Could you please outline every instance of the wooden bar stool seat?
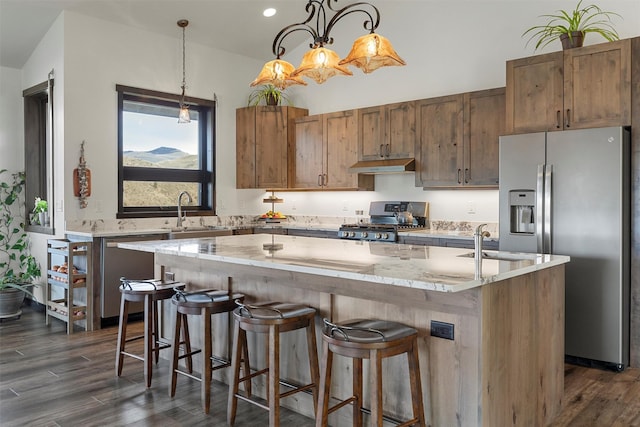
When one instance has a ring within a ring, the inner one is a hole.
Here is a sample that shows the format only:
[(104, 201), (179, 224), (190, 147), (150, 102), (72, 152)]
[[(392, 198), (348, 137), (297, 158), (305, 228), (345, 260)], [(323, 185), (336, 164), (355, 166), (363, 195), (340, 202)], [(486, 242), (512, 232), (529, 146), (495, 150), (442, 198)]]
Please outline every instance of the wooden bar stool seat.
[[(235, 301), (244, 301), (244, 295), (238, 293), (230, 295), (229, 291), (221, 290), (207, 290), (188, 293), (177, 289), (171, 300), (176, 309), (175, 325), (172, 343), (172, 354), (170, 370), (171, 374), (169, 393), (171, 397), (175, 396), (178, 373), (201, 382), (201, 398), (204, 412), (209, 413), (210, 409), (212, 372), (216, 370), (230, 366), (230, 360), (212, 354), (212, 315), (222, 313), (229, 313), (237, 307)], [(192, 349), (187, 329), (182, 326), (187, 325), (189, 315), (202, 316), (201, 342), (202, 349)], [(202, 361), (203, 371), (201, 377), (194, 376), (192, 368), (192, 356), (202, 352)], [(179, 369), (179, 360), (186, 358), (186, 371)], [(181, 339), (180, 334), (181, 330), (187, 332)], [(181, 346), (185, 346), (182, 356), (180, 352)]]
[[(227, 417), (229, 426), (234, 424), (238, 398), (258, 406), (269, 411), (269, 427), (279, 426), (280, 410), (280, 399), (305, 390), (312, 390), (314, 411), (317, 407), (318, 397), (318, 378), (319, 374), (315, 327), (315, 309), (300, 304), (273, 302), (248, 305), (238, 303), (239, 307), (232, 312), (235, 320), (234, 329), (234, 339), (232, 361), (232, 379), (229, 393)], [(280, 333), (296, 330), (306, 328), (306, 333), (311, 382), (306, 385), (297, 386), (281, 382), (280, 377)], [(267, 368), (252, 373), (247, 370), (244, 377), (240, 377), (240, 354), (246, 355), (246, 331), (262, 334), (268, 334), (267, 349)], [(251, 398), (250, 384), (252, 378), (267, 373), (267, 406)], [(239, 383), (245, 383), (245, 394), (239, 394)], [(280, 384), (292, 388), (284, 393), (280, 392)]]
[[(116, 375), (121, 377), (125, 355), (144, 362), (145, 368), (144, 374), (146, 387), (151, 387), (152, 373), (152, 352), (155, 357), (155, 364), (159, 363), (159, 350), (170, 347), (170, 343), (160, 340), (158, 333), (158, 310), (157, 305), (158, 301), (169, 299), (175, 294), (174, 289), (184, 289), (185, 284), (176, 282), (165, 283), (160, 280), (129, 280), (121, 277), (121, 284), (119, 288), (121, 295), (121, 299), (116, 357)], [(144, 334), (132, 337), (127, 337), (127, 327), (130, 302), (144, 302)], [(144, 354), (141, 356), (125, 350), (126, 344), (144, 338)]]
[[(414, 418), (399, 425), (408, 426), (413, 425), (426, 426), (422, 396), (417, 345), (417, 332), (414, 328), (395, 322), (380, 320), (350, 320), (338, 326), (324, 319), (323, 336), (323, 356), (321, 364), (320, 393), (316, 418), (316, 427), (328, 426), (328, 414), (348, 404), (353, 404), (353, 426), (362, 426), (363, 392), (363, 359), (370, 359), (370, 377), (371, 425), (382, 427), (383, 423), (382, 392), (382, 359), (405, 353), (407, 354), (409, 369), (409, 376), (406, 380), (410, 383)], [(333, 353), (353, 359), (353, 395), (331, 407), (329, 406)]]

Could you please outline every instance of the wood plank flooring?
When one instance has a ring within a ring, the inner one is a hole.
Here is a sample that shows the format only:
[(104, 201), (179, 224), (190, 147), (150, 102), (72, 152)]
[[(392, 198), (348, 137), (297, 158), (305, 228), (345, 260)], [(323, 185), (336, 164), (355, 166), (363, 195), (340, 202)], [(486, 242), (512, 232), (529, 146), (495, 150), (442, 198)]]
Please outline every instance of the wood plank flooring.
[[(214, 383), (212, 393), (212, 409), (208, 416), (202, 412), (200, 398), (200, 383), (180, 377), (176, 397), (172, 400), (168, 395), (168, 362), (162, 360), (154, 372), (152, 387), (147, 390), (144, 385), (141, 363), (127, 357), (122, 377), (116, 377), (114, 368), (117, 328), (111, 327), (93, 332), (79, 331), (70, 336), (65, 334), (65, 324), (54, 319), (48, 328), (44, 323), (44, 314), (25, 306), (20, 320), (0, 322), (0, 424), (4, 427), (17, 426), (226, 426), (227, 386), (220, 383)], [(563, 411), (551, 426), (640, 426), (640, 369), (629, 368), (619, 373), (566, 365), (565, 374), (565, 393)], [(268, 415), (264, 410), (240, 401), (235, 426), (268, 426)], [(280, 425), (300, 427), (314, 426), (313, 420), (283, 409)], [(136, 322), (134, 328), (142, 329), (142, 323)]]

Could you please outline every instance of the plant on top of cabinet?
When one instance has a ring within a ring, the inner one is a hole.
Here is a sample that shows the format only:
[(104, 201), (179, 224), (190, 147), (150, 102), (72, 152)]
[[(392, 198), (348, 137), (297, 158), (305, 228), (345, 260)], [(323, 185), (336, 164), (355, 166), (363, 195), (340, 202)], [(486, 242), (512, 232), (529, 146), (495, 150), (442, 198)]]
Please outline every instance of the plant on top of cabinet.
[(582, 7), (582, 0), (580, 0), (573, 11), (558, 10), (556, 14), (549, 14), (539, 16), (550, 19), (545, 25), (534, 26), (523, 32), (523, 37), (529, 35), (529, 39), (527, 45), (534, 40), (536, 40), (535, 50), (543, 48), (554, 41), (559, 38), (562, 44), (563, 49), (569, 49), (582, 46), (585, 37), (587, 33), (594, 33), (599, 34), (607, 40), (612, 41), (619, 40), (618, 34), (611, 23), (612, 16), (622, 17), (614, 12), (603, 11), (601, 8), (594, 4)]
[(619, 41), (603, 43), (584, 47), (507, 61), (506, 66), (506, 132), (512, 134), (533, 132), (631, 125), (633, 67), (637, 43), (631, 44), (635, 39), (625, 39)]
[(270, 84), (259, 87), (250, 93), (248, 101), (248, 106), (256, 106), (261, 104), (273, 106), (280, 105), (284, 102), (288, 105), (291, 105), (288, 96), (280, 89)]

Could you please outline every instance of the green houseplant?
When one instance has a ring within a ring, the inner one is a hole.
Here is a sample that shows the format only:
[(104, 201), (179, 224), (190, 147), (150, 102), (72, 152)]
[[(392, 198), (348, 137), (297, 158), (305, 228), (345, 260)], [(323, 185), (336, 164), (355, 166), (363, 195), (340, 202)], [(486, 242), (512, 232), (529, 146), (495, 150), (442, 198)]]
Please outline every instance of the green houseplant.
[(8, 171), (3, 168), (0, 173), (0, 318), (13, 317), (20, 314), (20, 310), (26, 293), (35, 299), (31, 291), (32, 282), (41, 275), (40, 268), (36, 260), (30, 253), (28, 237), (24, 229), (24, 203), (20, 197), (25, 185), (25, 176), (23, 172), (13, 173), (9, 181), (5, 181), (3, 175)]
[(270, 84), (260, 86), (260, 87), (256, 89), (249, 95), (248, 104), (250, 106), (256, 106), (262, 103), (266, 105), (281, 105), (283, 101), (289, 104), (289, 100), (286, 94), (280, 89)]
[(612, 16), (621, 16), (614, 12), (605, 11), (596, 5), (582, 6), (582, 0), (580, 0), (573, 11), (558, 10), (555, 14), (541, 15), (541, 17), (550, 19), (545, 25), (534, 26), (525, 31), (522, 36), (529, 36), (528, 44), (535, 40), (535, 50), (543, 48), (557, 39), (561, 40), (563, 49), (567, 49), (582, 46), (586, 33), (597, 33), (609, 41), (619, 40), (619, 36), (611, 22)]
[(41, 197), (36, 197), (34, 206), (33, 213), (37, 215), (39, 224), (44, 226), (49, 222), (48, 215), (48, 205), (47, 201), (40, 198)]

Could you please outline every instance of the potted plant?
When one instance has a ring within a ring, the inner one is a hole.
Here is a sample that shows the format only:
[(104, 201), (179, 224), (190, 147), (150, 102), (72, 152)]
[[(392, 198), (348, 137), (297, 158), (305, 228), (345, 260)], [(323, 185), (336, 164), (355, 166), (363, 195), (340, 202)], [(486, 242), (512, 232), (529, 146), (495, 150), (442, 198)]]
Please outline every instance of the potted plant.
[(35, 197), (35, 205), (33, 211), (34, 214), (38, 215), (39, 224), (43, 226), (49, 223), (48, 212), (48, 205), (47, 201), (40, 198), (41, 197)]
[(523, 37), (529, 35), (528, 45), (532, 40), (536, 40), (535, 50), (543, 48), (555, 40), (559, 38), (561, 41), (563, 49), (568, 49), (582, 46), (585, 37), (587, 33), (594, 33), (599, 34), (609, 41), (619, 40), (619, 36), (610, 21), (613, 16), (621, 16), (613, 12), (604, 11), (596, 5), (582, 6), (582, 0), (580, 0), (574, 10), (570, 11), (558, 10), (557, 14), (543, 15), (539, 16), (550, 19), (545, 25), (534, 26), (525, 31), (522, 35)]
[(289, 104), (289, 100), (285, 93), (280, 89), (271, 84), (267, 84), (260, 87), (252, 92), (249, 97), (248, 102), (248, 106), (256, 106), (261, 104), (262, 101), (266, 105), (281, 105), (283, 101)]
[[(30, 288), (34, 285), (33, 281), (41, 275), (38, 263), (30, 253), (28, 237), (24, 229), (24, 224), (21, 220), (24, 216), (24, 203), (19, 199), (25, 184), (25, 176), (23, 172), (13, 173), (10, 181), (0, 180), (0, 318), (8, 318), (17, 316), (21, 313), (20, 308), (27, 294), (35, 299)], [(1, 169), (0, 175), (6, 174), (7, 170)]]

